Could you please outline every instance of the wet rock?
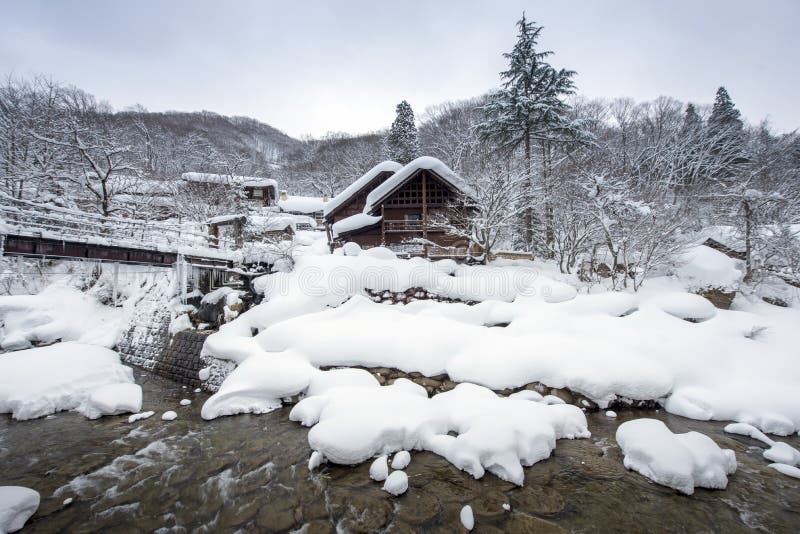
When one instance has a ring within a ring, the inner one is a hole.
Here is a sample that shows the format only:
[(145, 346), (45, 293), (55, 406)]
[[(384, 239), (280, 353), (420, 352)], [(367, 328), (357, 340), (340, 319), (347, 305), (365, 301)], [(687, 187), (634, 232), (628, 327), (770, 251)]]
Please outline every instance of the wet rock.
[(521, 514), (513, 514), (503, 525), (505, 531), (523, 534), (545, 534), (566, 533), (567, 531), (554, 523), (542, 519)]
[(508, 502), (508, 498), (499, 491), (489, 491), (482, 494), (477, 498), (470, 502), (472, 508), (475, 516), (482, 517), (496, 517), (504, 515), (505, 511), (502, 507), (503, 504)]
[(469, 479), (460, 477), (455, 479), (455, 477), (448, 480), (442, 480), (438, 479), (434, 480), (425, 486), (426, 489), (435, 495), (441, 500), (447, 502), (467, 502), (473, 500), (478, 496), (479, 488)]
[(335, 532), (335, 528), (330, 521), (316, 520), (304, 525), (303, 533), (307, 534), (331, 534)]
[(260, 502), (263, 504), (260, 510), (256, 521), (258, 526), (273, 530), (281, 531), (289, 529), (296, 525), (295, 510), (299, 504), (292, 491), (280, 486), (273, 486), (268, 489)]
[(437, 496), (427, 490), (421, 489), (414, 489), (406, 493), (402, 499), (398, 500), (399, 505), (396, 513), (396, 517), (408, 523), (419, 524), (427, 522), (435, 518), (441, 510), (441, 504)]
[(393, 506), (387, 499), (388, 495), (376, 487), (374, 491), (356, 491), (340, 488), (331, 489), (328, 493), (328, 499), (329, 509), (333, 517), (341, 528), (348, 532), (373, 532), (383, 528), (388, 524), (392, 516)]
[(554, 515), (562, 511), (565, 506), (565, 500), (556, 490), (543, 486), (524, 486), (513, 491), (510, 495), (512, 509), (530, 514), (545, 515)]

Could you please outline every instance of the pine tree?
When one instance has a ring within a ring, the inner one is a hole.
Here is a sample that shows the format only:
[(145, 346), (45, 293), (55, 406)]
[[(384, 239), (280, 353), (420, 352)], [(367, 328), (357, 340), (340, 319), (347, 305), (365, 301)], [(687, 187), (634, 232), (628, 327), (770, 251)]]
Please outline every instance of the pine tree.
[(683, 135), (688, 135), (698, 132), (702, 127), (702, 120), (698, 113), (693, 103), (689, 103), (686, 108), (681, 131)]
[(720, 87), (717, 91), (714, 104), (708, 122), (708, 127), (711, 134), (715, 135), (723, 133), (738, 134), (742, 132), (743, 126), (740, 112), (735, 107), (725, 87)]
[(405, 165), (420, 156), (420, 145), (413, 111), (410, 104), (404, 100), (397, 105), (396, 111), (397, 115), (385, 140), (386, 151), (389, 159)]
[[(563, 98), (575, 92), (573, 78), (576, 73), (570, 70), (557, 70), (545, 61), (554, 52), (537, 50), (538, 40), (543, 27), (527, 21), (524, 14), (518, 22), (518, 39), (512, 51), (503, 55), (509, 62), (509, 68), (500, 74), (503, 81), (501, 89), (491, 94), (488, 104), (482, 108), (487, 118), (477, 129), (481, 140), (495, 143), (499, 149), (512, 153), (522, 147), (528, 176), (528, 200), (533, 201), (533, 144), (538, 145), (542, 152), (541, 182), (546, 185), (551, 173), (552, 152), (555, 145), (588, 138), (579, 125), (568, 118), (569, 107)], [(529, 247), (532, 242), (533, 210), (530, 206), (525, 212), (524, 240)], [(553, 206), (545, 205), (545, 216), (549, 221)], [(549, 242), (551, 234), (549, 223), (546, 223)]]

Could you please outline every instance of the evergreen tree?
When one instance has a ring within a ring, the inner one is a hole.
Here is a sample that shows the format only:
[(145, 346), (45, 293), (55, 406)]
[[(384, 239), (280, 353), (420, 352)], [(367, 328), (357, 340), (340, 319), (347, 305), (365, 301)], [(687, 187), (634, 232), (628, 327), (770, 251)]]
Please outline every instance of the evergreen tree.
[(723, 164), (721, 169), (714, 174), (718, 176), (723, 175), (729, 176), (735, 171), (735, 167), (744, 162), (743, 156), (744, 146), (744, 130), (740, 112), (735, 107), (725, 87), (720, 87), (717, 91), (711, 114), (707, 123), (707, 134), (712, 147), (712, 152), (722, 160)]
[(714, 104), (708, 122), (708, 127), (711, 134), (716, 135), (722, 133), (736, 135), (740, 134), (743, 128), (743, 124), (739, 110), (736, 109), (725, 87), (720, 87), (717, 91)]
[(397, 105), (396, 111), (397, 115), (385, 140), (386, 151), (389, 159), (405, 165), (420, 156), (420, 145), (413, 111), (410, 104), (404, 100)]
[(701, 129), (702, 125), (702, 120), (698, 113), (693, 103), (689, 103), (686, 108), (683, 120), (682, 129), (681, 131), (683, 135), (689, 135), (695, 133)]
[[(509, 62), (509, 68), (500, 74), (503, 83), (501, 89), (490, 95), (488, 104), (482, 107), (487, 119), (477, 128), (481, 140), (495, 143), (499, 149), (511, 153), (523, 149), (528, 178), (528, 201), (533, 201), (533, 146), (538, 145), (542, 154), (541, 181), (546, 187), (552, 168), (551, 162), (555, 145), (583, 139), (587, 136), (578, 123), (571, 121), (568, 116), (570, 108), (563, 98), (575, 92), (573, 78), (576, 73), (570, 70), (557, 70), (545, 61), (554, 52), (537, 50), (538, 40), (543, 27), (527, 21), (524, 14), (518, 22), (518, 39), (512, 51), (503, 55)], [(528, 247), (532, 242), (533, 208), (525, 209), (524, 238)], [(549, 220), (553, 208), (547, 204), (544, 217)], [(549, 242), (551, 234), (549, 223), (546, 223)]]

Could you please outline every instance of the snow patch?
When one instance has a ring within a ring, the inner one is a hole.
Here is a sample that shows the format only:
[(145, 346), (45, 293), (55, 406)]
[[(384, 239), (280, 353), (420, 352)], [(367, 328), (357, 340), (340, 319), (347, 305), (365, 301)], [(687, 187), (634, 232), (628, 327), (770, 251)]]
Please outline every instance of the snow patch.
[(637, 472), (659, 484), (667, 486), (689, 495), (693, 494), (696, 486), (714, 489), (725, 489), (728, 481), (727, 476), (734, 473), (738, 467), (733, 450), (719, 448), (714, 441), (705, 435), (697, 432), (689, 432), (682, 434), (674, 434), (660, 420), (643, 418), (626, 422), (619, 426), (616, 435), (616, 439), (624, 455), (624, 464), (626, 468)]

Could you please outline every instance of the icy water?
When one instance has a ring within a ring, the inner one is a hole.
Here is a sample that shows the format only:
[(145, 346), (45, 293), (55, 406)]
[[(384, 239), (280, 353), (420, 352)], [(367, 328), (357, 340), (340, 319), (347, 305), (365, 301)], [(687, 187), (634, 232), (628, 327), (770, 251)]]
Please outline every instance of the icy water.
[[(306, 466), (310, 453), (305, 428), (288, 420), (289, 407), (263, 416), (233, 416), (206, 422), (199, 417), (200, 408), (207, 397), (139, 370), (136, 379), (144, 387), (144, 409), (157, 411), (152, 418), (129, 425), (126, 415), (91, 421), (71, 412), (29, 422), (14, 422), (7, 416), (0, 417), (0, 484), (30, 486), (42, 494), (42, 505), (22, 532), (279, 532), (301, 529), (305, 532), (460, 532), (459, 509), (471, 503), (476, 519), (475, 532), (734, 532), (752, 529), (768, 532), (800, 532), (800, 482), (769, 469), (757, 441), (722, 433), (722, 423), (697, 422), (652, 411), (622, 411), (616, 421), (597, 413), (589, 416), (591, 440), (559, 440), (554, 456), (526, 470), (525, 487), (518, 488), (489, 474), (477, 481), (432, 453), (414, 453), (409, 467), (410, 489), (405, 495), (394, 499), (368, 478), (368, 463), (354, 468), (329, 466), (310, 474)], [(719, 445), (735, 450), (740, 465), (725, 491), (699, 490), (689, 498), (625, 470), (613, 436), (618, 423), (637, 417), (658, 417), (674, 431), (698, 430), (711, 436)], [(159, 418), (163, 410), (177, 410), (179, 419), (167, 423)], [(193, 401), (189, 407), (178, 406), (183, 397)], [(798, 448), (800, 438), (784, 440)], [(510, 502), (510, 513), (501, 507)]]

